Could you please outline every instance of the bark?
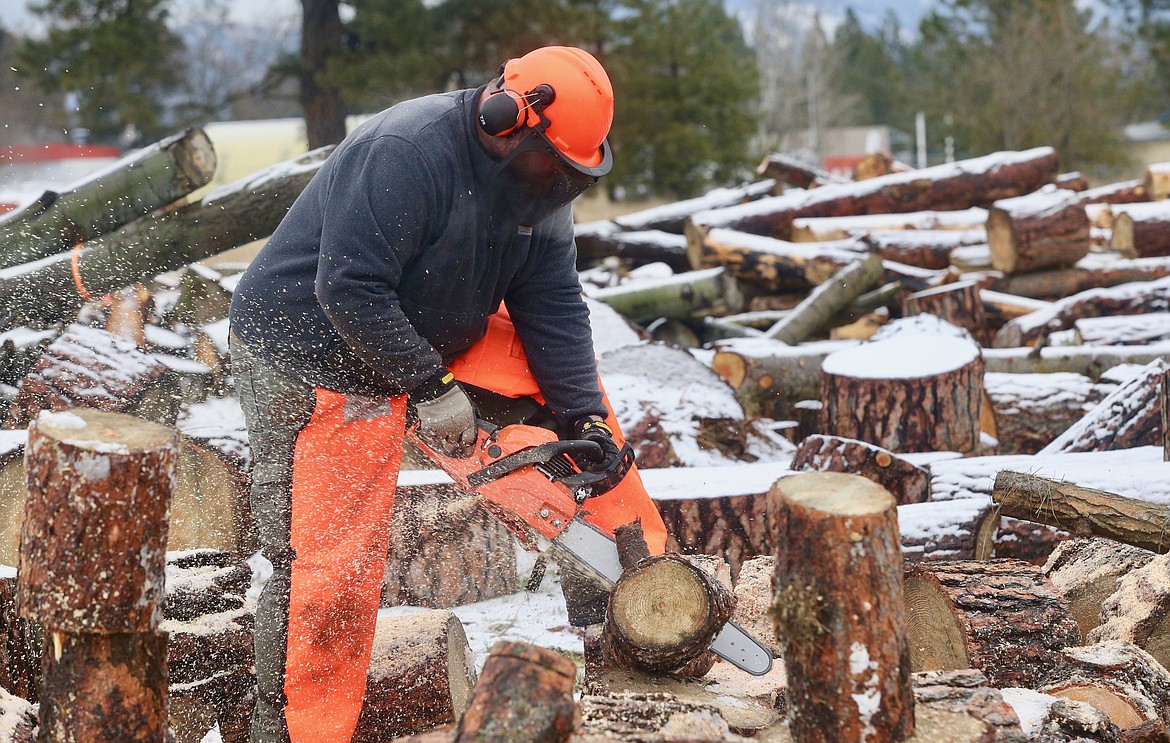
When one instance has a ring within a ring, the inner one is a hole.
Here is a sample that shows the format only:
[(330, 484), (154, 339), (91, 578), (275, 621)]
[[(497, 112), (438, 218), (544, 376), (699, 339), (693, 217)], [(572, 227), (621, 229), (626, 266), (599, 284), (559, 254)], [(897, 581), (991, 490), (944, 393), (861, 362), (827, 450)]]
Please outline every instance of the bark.
[(52, 629), (47, 631), (45, 652), (43, 658), (43, 683), (38, 717), (39, 727), (38, 743), (95, 743), (113, 741), (124, 743), (157, 743), (163, 740), (167, 730), (167, 636), (159, 632), (99, 634), (69, 632)]
[(997, 558), (1008, 558), (1022, 560), (1041, 567), (1046, 562), (1057, 547), (1073, 535), (1067, 532), (1048, 525), (1040, 524), (1030, 520), (1015, 519), (1006, 516), (1001, 518), (994, 532), (993, 547), (993, 555)]
[(1069, 647), (1062, 651), (1059, 665), (1049, 668), (1038, 690), (1052, 695), (1089, 703), (1106, 713), (1120, 729), (1128, 729), (1149, 720), (1158, 720), (1170, 724), (1170, 673), (1146, 652), (1129, 643), (1113, 640), (1079, 647)]
[[(773, 178), (777, 183), (803, 189), (814, 188), (821, 185), (845, 182), (843, 179), (829, 172), (780, 153), (769, 153), (756, 169), (756, 173), (766, 178)], [(782, 193), (782, 188), (776, 191)]]
[(1074, 321), (1075, 338), (1078, 345), (1102, 346), (1145, 345), (1161, 341), (1170, 340), (1170, 313), (1161, 312), (1138, 315), (1114, 317), (1085, 318)]
[(1170, 743), (1170, 727), (1160, 720), (1149, 720), (1121, 732), (1119, 743)]
[[(855, 348), (843, 350), (826, 358), (822, 367), (820, 398), (824, 401), (826, 433), (840, 437), (856, 439), (897, 452), (939, 451), (973, 452), (979, 442), (983, 365), (978, 346), (961, 338), (913, 333), (903, 333), (883, 340), (874, 339)], [(926, 346), (937, 360), (923, 367), (923, 376), (911, 377), (900, 376), (902, 360), (924, 352)]]
[(1161, 201), (1145, 204), (1134, 204), (1114, 209), (1114, 221), (1110, 243), (1111, 248), (1118, 251), (1127, 258), (1140, 258), (1164, 256), (1170, 255), (1170, 203)]
[(1089, 183), (1087, 178), (1079, 171), (1073, 171), (1059, 174), (1054, 180), (1054, 184), (1060, 188), (1079, 192), (1083, 192), (1089, 190)]
[(1160, 418), (1162, 437), (1163, 461), (1170, 461), (1170, 369), (1163, 374), (1160, 404)]
[(995, 479), (993, 498), (999, 505), (1003, 515), (1050, 525), (1066, 530), (1079, 537), (1095, 536), (1104, 537), (1160, 554), (1170, 551), (1170, 539), (1165, 530), (1170, 521), (1170, 508), (1091, 488), (1080, 487), (1074, 484), (1002, 469)]
[(1020, 722), (1015, 711), (999, 690), (988, 686), (987, 677), (975, 669), (921, 672), (911, 674), (918, 716), (928, 711), (958, 714), (980, 721), (986, 726), (987, 735), (980, 739), (996, 743), (1028, 743), (1029, 739), (1021, 729)]
[(1080, 538), (1065, 541), (1057, 547), (1043, 568), (1046, 575), (1069, 604), (1071, 614), (1078, 624), (1084, 639), (1100, 624), (1102, 606), (1117, 590), (1119, 581), (1127, 575), (1151, 562), (1155, 556), (1152, 552), (1108, 539), (1095, 538), (1087, 539)]
[(803, 344), (793, 347), (776, 340), (762, 339), (737, 339), (716, 343), (712, 369), (731, 386), (748, 417), (784, 420), (793, 416), (793, 405), (800, 401), (819, 397), (820, 366), (826, 357), (839, 350), (856, 346), (852, 341), (833, 341)]
[(669, 692), (620, 691), (607, 689), (597, 689), (582, 697), (580, 705), (582, 721), (581, 737), (572, 739), (597, 743), (608, 741), (644, 741), (657, 740), (686, 741), (690, 743), (747, 740), (734, 734), (716, 706), (708, 702), (681, 699)]
[(737, 574), (746, 560), (771, 552), (765, 521), (766, 503), (765, 492), (697, 498), (689, 497), (655, 499), (655, 503), (666, 525), (669, 536), (668, 548), (687, 554), (714, 555), (726, 560), (733, 574)]
[(899, 506), (898, 513), (902, 554), (908, 566), (926, 561), (951, 560), (985, 560), (993, 556), (994, 538), (999, 520), (993, 504), (983, 498), (965, 498), (948, 501), (930, 501)]
[(33, 208), (0, 219), (0, 268), (8, 268), (46, 258), (107, 233), (173, 202), (210, 182), (216, 167), (216, 156), (212, 144), (201, 129), (193, 128), (159, 141), (128, 156), (75, 184), (62, 193), (47, 192)]
[(1170, 555), (1160, 555), (1145, 564), (1135, 568), (1117, 580), (1117, 590), (1103, 603), (1100, 617), (1101, 623), (1086, 636), (1089, 642), (1116, 640), (1129, 642), (1145, 650), (1164, 667), (1170, 667)]
[(25, 619), (17, 613), (17, 579), (12, 577), (0, 579), (0, 670), (0, 688), (30, 702), (38, 702), (40, 693), (40, 660), (43, 643), (43, 631), (39, 623)]
[(1051, 148), (1043, 147), (1021, 152), (1004, 152), (964, 161), (880, 177), (860, 182), (835, 185), (763, 199), (746, 205), (697, 213), (687, 223), (688, 242), (693, 248), (707, 230), (721, 227), (790, 240), (793, 219), (804, 217), (833, 217), (851, 215), (917, 212), (927, 210), (960, 210), (975, 206), (986, 206), (997, 200), (1033, 192), (1056, 175), (1057, 155)]
[(6, 277), (0, 280), (0, 306), (9, 327), (17, 317), (29, 315), (50, 322), (71, 320), (84, 301), (74, 281), (73, 263), (76, 259), (81, 282), (91, 296), (96, 297), (270, 235), (328, 154), (328, 150), (315, 150), (293, 161), (276, 165), (211, 193), (202, 200), (168, 212), (156, 212), (91, 241), (76, 254), (66, 253), (47, 261), (25, 266), (27, 270), (6, 272)]
[(61, 414), (40, 416), (30, 428), (26, 455), (29, 493), (21, 539), (21, 567), (18, 600), (22, 616), (40, 621), (57, 632), (146, 632), (156, 629), (160, 620), (164, 586), (167, 519), (178, 445), (177, 434), (172, 430), (128, 416), (78, 408)]
[(939, 270), (948, 268), (951, 264), (951, 254), (959, 247), (987, 244), (987, 236), (984, 230), (914, 230), (895, 231), (871, 231), (862, 238), (866, 245), (883, 259), (926, 269)]
[(853, 474), (865, 477), (879, 484), (893, 495), (898, 505), (923, 502), (929, 499), (930, 481), (930, 472), (885, 449), (856, 440), (816, 434), (805, 438), (793, 457), (791, 468), (796, 471), (807, 470)]
[(1155, 359), (1134, 376), (1118, 387), (1069, 428), (1038, 452), (1040, 454), (1054, 454), (1060, 452), (1102, 451), (1162, 444), (1161, 417), (1162, 379), (1169, 366), (1163, 359)]
[(983, 430), (998, 440), (1001, 454), (1034, 454), (1082, 418), (1086, 410), (1100, 402), (1106, 396), (1106, 390), (1082, 374), (1064, 372), (1008, 374), (988, 371), (984, 376), (984, 386), (990, 405), (990, 419), (985, 421)]
[(940, 287), (907, 295), (903, 303), (903, 315), (932, 314), (956, 326), (968, 330), (974, 338), (984, 345), (988, 345), (992, 336), (987, 320), (979, 287), (975, 281), (962, 281), (946, 284)]
[(1126, 364), (1145, 365), (1170, 353), (1170, 343), (1160, 343), (1147, 346), (1099, 347), (1051, 347), (1036, 349), (1020, 348), (984, 349), (983, 353), (988, 372), (1011, 373), (1043, 373), (1062, 372), (1083, 374), (1095, 380), (1111, 368)]
[(858, 241), (849, 239), (825, 243), (794, 243), (758, 235), (724, 229), (713, 229), (705, 235), (701, 243), (691, 243), (688, 249), (688, 259), (695, 269), (723, 266), (738, 278), (770, 292), (803, 291), (826, 282), (838, 271), (852, 264), (867, 252), (866, 246)]
[(1053, 299), (1060, 299), (1092, 289), (1106, 288), (1133, 282), (1158, 280), (1170, 275), (1170, 260), (1163, 258), (1117, 259), (1106, 261), (1091, 260), (1091, 256), (1072, 267), (1019, 275), (1004, 276), (991, 284), (995, 290), (1027, 297)]
[(794, 738), (799, 741), (904, 740), (914, 733), (915, 719), (910, 677), (910, 657), (902, 593), (902, 576), (895, 500), (884, 488), (863, 477), (836, 473), (803, 473), (779, 480), (770, 493), (769, 512), (776, 548), (773, 587), (773, 615), (789, 677), (789, 724)]
[(691, 269), (684, 236), (657, 230), (623, 231), (612, 222), (599, 222), (586, 225), (578, 225), (575, 229), (575, 240), (577, 247), (578, 265), (588, 265), (613, 256), (632, 266), (637, 266), (659, 262), (667, 264), (677, 274)]
[(735, 277), (722, 267), (683, 273), (662, 281), (642, 282), (595, 291), (590, 298), (606, 304), (633, 321), (642, 323), (662, 317), (683, 319), (701, 317), (709, 314), (722, 315), (740, 311), (744, 304), (744, 295)]
[(990, 209), (987, 224), (987, 234), (993, 268), (1008, 274), (1024, 273), (1041, 269), (1072, 265), (1086, 255), (1090, 248), (1090, 225), (1081, 202), (1082, 196), (1076, 192), (1060, 189), (1046, 189), (1028, 195), (997, 201)]
[(981, 207), (955, 211), (928, 211), (893, 214), (876, 214), (821, 218), (797, 218), (792, 221), (792, 240), (796, 242), (818, 242), (858, 237), (868, 233), (891, 234), (896, 231), (915, 232), (939, 232), (983, 230), (987, 219), (987, 210)]
[(331, 59), (336, 60), (343, 52), (342, 44), (346, 32), (339, 14), (340, 0), (302, 0), (302, 25), (299, 67), (299, 98), (305, 121), (308, 144), (311, 149), (340, 143), (346, 135), (346, 112), (339, 88), (324, 77)]
[(552, 650), (522, 643), (501, 641), (495, 644), (472, 691), (467, 709), (457, 724), (454, 737), (455, 743), (509, 743), (520, 740), (536, 743), (562, 743), (570, 738), (576, 726), (577, 711), (572, 692), (577, 668), (571, 660)]
[(881, 278), (882, 266), (880, 258), (872, 253), (840, 269), (811, 292), (808, 297), (783, 318), (765, 332), (764, 337), (795, 345), (807, 339), (829, 324), (833, 316), (850, 305), (856, 298), (871, 288)]
[(993, 686), (1033, 686), (1061, 659), (1060, 649), (1080, 643), (1079, 631), (1067, 608), (1039, 568), (1020, 560), (998, 560), (986, 561), (949, 561), (920, 563), (907, 572), (905, 598), (909, 626), (911, 658), (915, 671), (974, 668), (983, 672)]
[(378, 616), (373, 652), (361, 714), (353, 738), (354, 743), (381, 743), (396, 737), (426, 731), (458, 720), (466, 709), (476, 679), (472, 652), (462, 625), (456, 616), (448, 611), (435, 610), (398, 616)]

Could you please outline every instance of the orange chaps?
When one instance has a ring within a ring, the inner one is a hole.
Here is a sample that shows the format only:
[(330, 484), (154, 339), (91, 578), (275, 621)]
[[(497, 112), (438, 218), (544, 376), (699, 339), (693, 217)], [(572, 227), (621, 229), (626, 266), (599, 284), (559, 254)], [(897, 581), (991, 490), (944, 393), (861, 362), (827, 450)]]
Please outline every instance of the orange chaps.
[[(349, 743), (359, 718), (379, 605), (394, 494), (402, 455), (407, 399), (405, 395), (382, 401), (348, 396), (318, 388), (313, 416), (297, 438), (293, 460), (291, 545), (297, 557), (292, 562), (284, 690), (288, 701), (285, 714), (292, 743)], [(510, 320), (498, 314), (491, 319), (488, 335), (450, 367), (458, 380), (511, 397), (532, 397), (543, 403)], [(648, 496), (635, 468), (618, 487), (590, 502), (589, 521), (611, 534), (614, 528), (640, 518), (651, 552), (660, 553), (665, 549), (666, 531), (659, 513)], [(607, 398), (608, 420), (620, 444), (621, 436)]]

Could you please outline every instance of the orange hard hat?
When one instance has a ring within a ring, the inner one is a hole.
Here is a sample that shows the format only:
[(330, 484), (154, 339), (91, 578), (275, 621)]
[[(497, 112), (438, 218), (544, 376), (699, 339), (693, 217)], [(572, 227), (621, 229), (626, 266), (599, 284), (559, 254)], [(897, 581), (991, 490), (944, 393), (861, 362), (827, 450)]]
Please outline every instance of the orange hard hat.
[(614, 102), (612, 85), (604, 69), (594, 56), (578, 47), (549, 46), (536, 49), (521, 57), (509, 60), (502, 67), (502, 81), (505, 88), (522, 96), (530, 94), (542, 85), (550, 86), (555, 91), (551, 103), (540, 108), (527, 107), (525, 125), (534, 128), (540, 124), (542, 116), (548, 121), (542, 132), (564, 157), (581, 166), (596, 168), (603, 160), (602, 147), (613, 121)]

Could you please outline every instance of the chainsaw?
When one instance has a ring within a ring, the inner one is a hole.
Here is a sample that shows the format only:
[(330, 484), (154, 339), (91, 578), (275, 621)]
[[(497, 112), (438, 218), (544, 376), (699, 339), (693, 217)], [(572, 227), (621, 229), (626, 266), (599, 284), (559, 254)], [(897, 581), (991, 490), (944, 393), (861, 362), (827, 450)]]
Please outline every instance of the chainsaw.
[[(556, 550), (610, 590), (623, 572), (613, 538), (584, 520), (584, 506), (588, 499), (603, 494), (620, 482), (635, 460), (631, 446), (624, 445), (620, 465), (609, 472), (595, 473), (579, 468), (574, 458), (600, 454), (600, 446), (594, 442), (578, 440), (561, 441), (551, 430), (520, 424), (497, 427), (479, 420), (478, 438), (469, 457), (452, 457), (428, 445), (417, 433), (417, 424), (408, 427), (407, 438), (447, 473), (460, 488), (479, 495), (486, 510), (515, 534), (525, 548), (534, 552)], [(751, 675), (764, 675), (771, 669), (773, 660), (769, 650), (733, 621), (726, 624), (711, 643), (709, 650)]]

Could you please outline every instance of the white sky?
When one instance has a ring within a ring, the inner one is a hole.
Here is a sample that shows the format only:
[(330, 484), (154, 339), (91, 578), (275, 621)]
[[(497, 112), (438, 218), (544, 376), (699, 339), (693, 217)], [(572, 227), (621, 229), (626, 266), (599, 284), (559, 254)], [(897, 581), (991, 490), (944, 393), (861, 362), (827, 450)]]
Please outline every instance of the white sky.
[[(300, 8), (300, 0), (232, 0), (223, 4), (230, 9), (231, 17), (236, 20), (247, 21), (267, 22), (274, 17), (279, 18), (298, 13)], [(28, 11), (28, 0), (0, 0), (0, 24), (4, 29), (17, 34), (35, 33), (41, 20)], [(181, 12), (181, 5), (176, 5), (172, 12)]]

